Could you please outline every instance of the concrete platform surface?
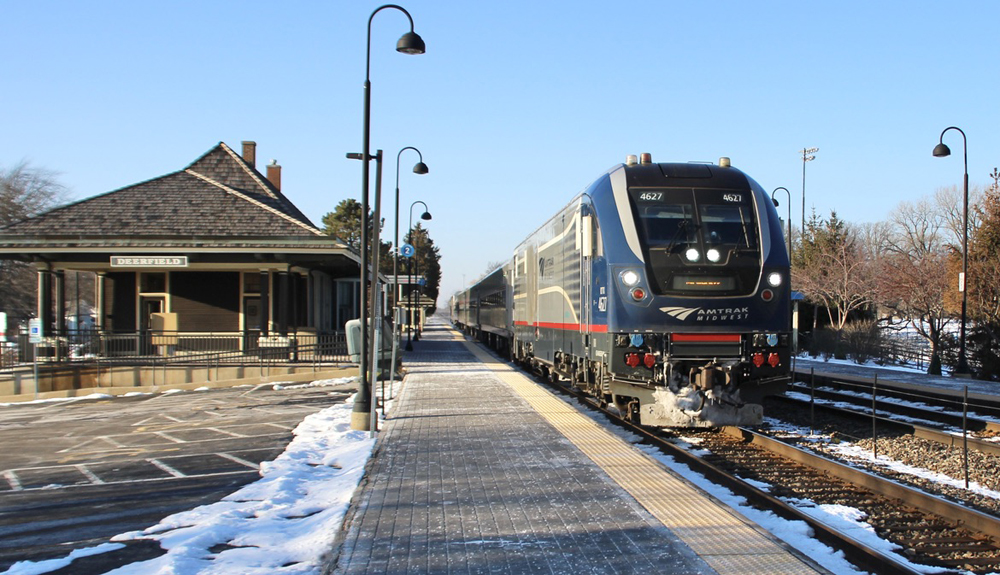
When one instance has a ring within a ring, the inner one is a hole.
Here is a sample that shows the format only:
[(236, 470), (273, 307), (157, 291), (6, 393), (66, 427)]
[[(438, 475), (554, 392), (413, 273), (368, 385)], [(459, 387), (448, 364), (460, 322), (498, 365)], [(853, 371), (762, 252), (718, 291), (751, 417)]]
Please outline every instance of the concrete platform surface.
[(818, 573), (808, 561), (797, 557), (760, 530), (647, 457), (532, 380), (477, 348), (444, 323), (431, 323), (406, 359), (408, 372), (402, 392), (388, 418), (338, 545), (337, 555), (325, 572), (347, 575), (423, 573), (556, 574), (576, 575), (641, 573), (730, 574)]

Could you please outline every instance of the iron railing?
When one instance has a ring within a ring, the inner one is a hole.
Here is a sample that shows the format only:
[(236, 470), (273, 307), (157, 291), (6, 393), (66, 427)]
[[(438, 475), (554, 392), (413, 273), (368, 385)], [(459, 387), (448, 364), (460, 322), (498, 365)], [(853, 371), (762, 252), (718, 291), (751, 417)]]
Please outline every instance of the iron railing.
[(324, 363), (350, 361), (345, 333), (294, 332), (287, 335), (263, 337), (258, 332), (178, 332), (150, 331), (103, 333), (91, 330), (69, 331), (45, 338), (38, 344), (29, 342), (27, 334), (17, 336), (14, 341), (0, 344), (0, 370), (15, 368), (33, 363), (36, 358), (41, 362), (67, 364), (129, 365), (253, 365), (261, 362)]

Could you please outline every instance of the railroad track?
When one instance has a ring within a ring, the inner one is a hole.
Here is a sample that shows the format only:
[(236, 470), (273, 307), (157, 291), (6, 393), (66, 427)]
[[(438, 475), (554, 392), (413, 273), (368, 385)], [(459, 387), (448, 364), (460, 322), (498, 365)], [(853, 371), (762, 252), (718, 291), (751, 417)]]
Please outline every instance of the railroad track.
[[(603, 413), (618, 425), (641, 436), (644, 440), (717, 484), (727, 487), (756, 507), (767, 509), (786, 519), (803, 521), (810, 525), (817, 539), (838, 550), (860, 568), (882, 574), (920, 574), (911, 564), (931, 565), (961, 572), (980, 574), (996, 572), (1000, 567), (1000, 522), (997, 517), (967, 508), (814, 454), (747, 429), (727, 428), (722, 431), (683, 431), (683, 437), (699, 437), (698, 451), (708, 450), (709, 455), (697, 455), (677, 444), (678, 434), (642, 428), (623, 420), (614, 412), (597, 405), (593, 398), (568, 387), (556, 384), (555, 389), (574, 396)], [(840, 505), (860, 510), (879, 537), (900, 547), (895, 553), (885, 553), (812, 516), (807, 510), (814, 505)], [(756, 487), (757, 481), (769, 484), (766, 490)]]
[[(964, 447), (987, 455), (1000, 456), (1000, 443), (980, 438), (970, 434), (963, 437), (961, 432), (941, 426), (933, 427), (894, 418), (892, 413), (876, 409), (875, 425), (880, 433), (894, 432), (903, 433), (952, 447)], [(768, 397), (769, 402), (782, 403), (799, 412), (808, 413), (810, 409), (820, 413), (846, 418), (860, 425), (868, 423), (869, 434), (873, 417), (870, 407), (866, 409), (861, 406), (854, 408), (820, 402), (814, 404), (806, 397), (785, 395)], [(833, 397), (829, 400), (841, 403)]]
[(826, 374), (798, 370), (793, 373), (793, 383), (788, 386), (789, 390), (818, 398), (856, 406), (870, 414), (873, 402), (877, 413), (898, 415), (903, 418), (916, 419), (922, 424), (963, 429), (963, 424), (968, 431), (987, 434), (1000, 434), (1000, 402), (999, 398), (978, 394), (966, 395), (950, 389), (940, 389), (875, 379)]
[[(809, 501), (818, 505), (837, 505), (857, 509), (866, 515), (864, 519), (881, 538), (900, 546), (899, 553), (914, 563), (964, 570), (974, 573), (994, 573), (1000, 566), (1000, 523), (997, 518), (893, 482), (864, 471), (833, 461), (746, 429), (727, 428), (722, 432), (685, 433), (686, 437), (698, 436), (701, 440), (698, 447), (711, 453), (703, 458), (716, 467), (736, 477), (768, 483), (770, 495), (783, 501)], [(860, 563), (861, 568), (872, 568), (864, 563)]]

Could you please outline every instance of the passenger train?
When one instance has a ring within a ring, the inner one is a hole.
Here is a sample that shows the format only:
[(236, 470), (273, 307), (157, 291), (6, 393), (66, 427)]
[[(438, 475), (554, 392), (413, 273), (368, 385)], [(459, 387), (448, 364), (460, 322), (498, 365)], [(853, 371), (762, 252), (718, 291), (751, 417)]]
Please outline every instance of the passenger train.
[(758, 183), (722, 158), (717, 165), (700, 163), (653, 163), (648, 153), (613, 167), (516, 247), (510, 260), (450, 300), (455, 325), (512, 359), (555, 381), (562, 377), (604, 402), (613, 403), (628, 420), (654, 427), (704, 427), (760, 424), (763, 418), (762, 397), (783, 391), (790, 375), (790, 264), (774, 203)]

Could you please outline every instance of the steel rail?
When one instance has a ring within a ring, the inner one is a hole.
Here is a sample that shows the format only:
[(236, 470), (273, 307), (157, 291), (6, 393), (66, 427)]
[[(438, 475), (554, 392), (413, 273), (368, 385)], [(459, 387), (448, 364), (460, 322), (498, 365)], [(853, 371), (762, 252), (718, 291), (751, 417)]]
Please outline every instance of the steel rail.
[(889, 498), (897, 499), (923, 512), (933, 514), (1000, 541), (1000, 518), (953, 503), (942, 498), (883, 478), (863, 470), (848, 466), (750, 430), (742, 428), (725, 428), (725, 432), (741, 438), (746, 441), (801, 464), (830, 474), (854, 485), (858, 485)]
[(809, 515), (780, 499), (752, 485), (693, 454), (671, 443), (654, 431), (629, 422), (594, 402), (593, 398), (581, 391), (556, 384), (549, 384), (555, 389), (582, 400), (610, 418), (614, 423), (642, 437), (644, 441), (658, 448), (714, 483), (722, 486), (744, 498), (753, 506), (769, 510), (787, 520), (804, 522), (812, 528), (814, 538), (842, 552), (848, 560), (862, 568), (884, 575), (916, 575), (921, 573), (894, 556), (868, 546), (863, 543)]
[[(913, 401), (919, 400), (960, 412), (963, 408), (964, 397), (962, 392), (958, 390), (939, 388), (878, 378), (878, 396), (884, 399), (888, 397)], [(823, 385), (835, 388), (846, 387), (870, 391), (876, 380), (868, 378), (837, 374), (824, 373), (812, 371), (793, 370), (793, 382), (796, 378), (800, 386), (807, 385), (808, 380), (813, 379), (817, 386)], [(970, 393), (968, 397), (976, 403), (968, 406), (982, 415), (1000, 418), (1000, 398), (979, 393)], [(986, 429), (1000, 432), (1000, 425), (983, 420), (976, 421), (983, 421)]]
[[(911, 422), (902, 422), (876, 414), (875, 418), (880, 426), (912, 435), (918, 438), (924, 439), (952, 447), (961, 447), (963, 439), (961, 435), (925, 426)], [(814, 407), (819, 410), (858, 420), (871, 421), (872, 417), (871, 412), (856, 411), (842, 407), (815, 402)], [(1000, 456), (1000, 443), (984, 440), (974, 437), (967, 437), (966, 441), (970, 449), (992, 456)], [(807, 400), (800, 399), (784, 396), (771, 396), (769, 400), (799, 404), (810, 404)]]

